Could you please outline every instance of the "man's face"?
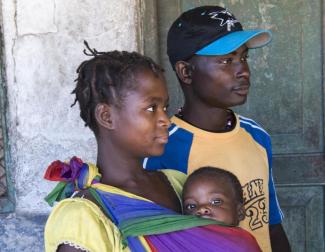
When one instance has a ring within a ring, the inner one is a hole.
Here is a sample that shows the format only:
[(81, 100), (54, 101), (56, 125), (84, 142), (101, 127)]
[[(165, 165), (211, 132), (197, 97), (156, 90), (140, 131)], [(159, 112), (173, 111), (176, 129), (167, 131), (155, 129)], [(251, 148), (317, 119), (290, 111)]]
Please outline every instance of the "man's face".
[(247, 63), (248, 49), (245, 45), (243, 45), (235, 51), (226, 55), (218, 56), (200, 56), (196, 55), (188, 61), (193, 67), (191, 78), (191, 83), (193, 92), (198, 101), (211, 107), (226, 108), (244, 104), (246, 101), (250, 84), (250, 74), (249, 67)]

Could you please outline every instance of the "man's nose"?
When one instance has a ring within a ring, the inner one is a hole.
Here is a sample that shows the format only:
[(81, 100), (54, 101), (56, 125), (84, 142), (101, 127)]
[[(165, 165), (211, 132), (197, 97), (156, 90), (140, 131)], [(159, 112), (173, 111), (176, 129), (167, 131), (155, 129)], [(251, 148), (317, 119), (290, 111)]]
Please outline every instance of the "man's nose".
[(242, 78), (249, 79), (250, 77), (250, 72), (249, 67), (247, 63), (248, 62), (236, 62), (235, 65), (235, 73), (237, 78)]

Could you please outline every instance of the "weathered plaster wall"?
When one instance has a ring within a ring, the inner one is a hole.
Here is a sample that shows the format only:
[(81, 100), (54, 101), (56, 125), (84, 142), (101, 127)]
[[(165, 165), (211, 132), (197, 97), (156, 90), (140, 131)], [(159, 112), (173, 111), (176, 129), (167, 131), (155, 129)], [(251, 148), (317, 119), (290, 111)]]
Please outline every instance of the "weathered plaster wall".
[(7, 166), (12, 170), (16, 199), (16, 209), (14, 213), (4, 216), (0, 216), (0, 251), (43, 251), (42, 235), (44, 222), (49, 209), (42, 199), (53, 188), (54, 184), (43, 181), (42, 177), (48, 164), (55, 159), (66, 159), (76, 154), (86, 160), (95, 160), (96, 152), (95, 142), (92, 134), (83, 124), (79, 117), (79, 110), (77, 106), (69, 108), (75, 98), (69, 93), (74, 89), (75, 70), (81, 61), (87, 58), (82, 52), (83, 48), (83, 40), (87, 40), (91, 46), (101, 51), (116, 49), (137, 50), (137, 32), (136, 28), (137, 18), (137, 0), (6, 0), (2, 0), (2, 22), (3, 26), (5, 74), (8, 99), (7, 119), (11, 159)]

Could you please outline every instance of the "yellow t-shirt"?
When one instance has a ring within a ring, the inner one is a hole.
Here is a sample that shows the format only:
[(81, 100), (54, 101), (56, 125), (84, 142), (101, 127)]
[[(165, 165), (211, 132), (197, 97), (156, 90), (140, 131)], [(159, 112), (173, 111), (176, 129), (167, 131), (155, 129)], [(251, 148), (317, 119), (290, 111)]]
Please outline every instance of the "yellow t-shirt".
[[(55, 252), (60, 244), (68, 244), (73, 247), (93, 252), (118, 251), (131, 251), (127, 247), (123, 249), (121, 241), (121, 236), (119, 230), (101, 210), (97, 205), (89, 200), (82, 198), (69, 198), (58, 203), (53, 209), (47, 221), (45, 228), (45, 252)], [(180, 199), (182, 188), (187, 176), (180, 172), (173, 170), (163, 170), (162, 172), (166, 175), (178, 196)], [(124, 191), (117, 188), (101, 184), (96, 184), (92, 187), (105, 187), (116, 193), (139, 199), (148, 200)], [(143, 239), (142, 244), (147, 244)], [(146, 250), (150, 251), (149, 246)]]
[(164, 169), (174, 169), (182, 172), (186, 174), (190, 174), (197, 169), (204, 166), (211, 166), (218, 167), (231, 172), (236, 175), (242, 185), (246, 215), (245, 220), (240, 222), (240, 226), (251, 233), (255, 237), (263, 251), (267, 252), (271, 251), (270, 237), (269, 232), (269, 224), (277, 224), (281, 222), (283, 216), (277, 200), (272, 176), (271, 163), (272, 156), (270, 135), (255, 122), (251, 119), (236, 115), (236, 125), (234, 129), (229, 132), (219, 133), (209, 132), (198, 128), (186, 122), (175, 116), (171, 118), (172, 124), (169, 130), (169, 139), (162, 156), (146, 158), (143, 164), (144, 168), (149, 170)]

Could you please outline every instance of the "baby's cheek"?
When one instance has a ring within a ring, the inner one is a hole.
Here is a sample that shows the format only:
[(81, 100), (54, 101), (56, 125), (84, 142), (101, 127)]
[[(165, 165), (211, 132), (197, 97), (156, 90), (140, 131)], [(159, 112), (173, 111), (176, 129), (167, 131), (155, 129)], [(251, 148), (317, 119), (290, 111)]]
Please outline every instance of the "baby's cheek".
[(185, 215), (189, 215), (188, 211), (185, 209), (183, 209), (183, 214)]
[(188, 208), (183, 208), (183, 214), (186, 215), (194, 215), (195, 213), (194, 212), (187, 209)]

